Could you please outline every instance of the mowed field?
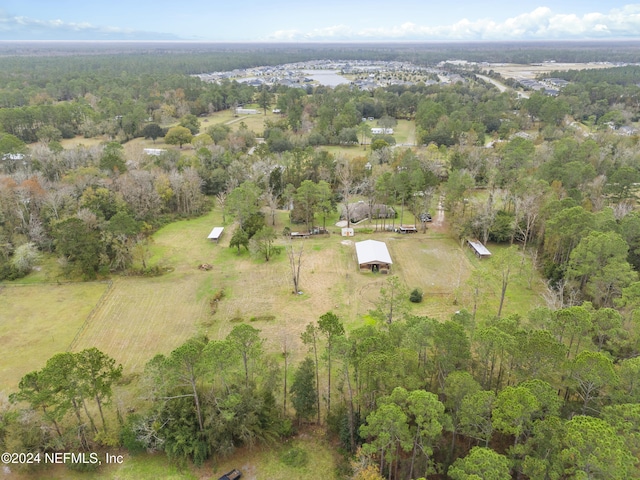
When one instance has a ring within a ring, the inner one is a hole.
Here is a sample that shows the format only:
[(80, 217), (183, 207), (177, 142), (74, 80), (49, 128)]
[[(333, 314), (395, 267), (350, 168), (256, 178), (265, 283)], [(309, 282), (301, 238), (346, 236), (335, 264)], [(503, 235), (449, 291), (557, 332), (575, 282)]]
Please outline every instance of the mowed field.
[(0, 285), (0, 344), (4, 353), (0, 366), (0, 392), (10, 393), (16, 390), (21, 377), (28, 372), (42, 368), (48, 359), (57, 353), (66, 351), (88, 316), (108, 287), (108, 283), (94, 283), (64, 284)]
[[(461, 308), (470, 308), (471, 296), (465, 282), (474, 269), (485, 269), (494, 279), (491, 283), (498, 287), (498, 277), (490, 261), (480, 261), (435, 225), (424, 233), (404, 235), (389, 232), (359, 233), (352, 239), (342, 238), (337, 227), (330, 227), (331, 235), (291, 241), (281, 237), (276, 241), (284, 249), (289, 245), (303, 249), (300, 294), (293, 294), (288, 257), (284, 251), (269, 261), (228, 248), (234, 225), (228, 225), (218, 245), (205, 239), (212, 227), (222, 225), (221, 212), (215, 210), (199, 218), (176, 222), (161, 229), (153, 237), (150, 263), (169, 268), (170, 272), (158, 277), (114, 277), (110, 288), (101, 283), (8, 286), (0, 291), (0, 337), (8, 348), (21, 354), (4, 360), (0, 369), (0, 388), (14, 390), (21, 376), (42, 366), (56, 352), (97, 347), (123, 364), (126, 373), (140, 373), (146, 362), (159, 353), (167, 354), (194, 334), (205, 334), (214, 339), (225, 337), (238, 322), (246, 322), (261, 330), (267, 352), (280, 352), (285, 342), (297, 361), (307, 352), (301, 343), (300, 334), (308, 324), (329, 310), (334, 311), (350, 330), (372, 320), (367, 315), (375, 307), (388, 276), (358, 271), (354, 242), (371, 238), (386, 242), (394, 263), (392, 270), (409, 292), (417, 287), (425, 293), (421, 304), (406, 303), (405, 308), (415, 315), (427, 315), (444, 321)], [(513, 288), (508, 292), (504, 313), (522, 312), (539, 302), (540, 285), (529, 288), (524, 279), (512, 281)], [(486, 288), (478, 310), (489, 315), (497, 310), (499, 289)], [(211, 297), (223, 289), (224, 295), (213, 314), (210, 304)], [(275, 228), (278, 233), (287, 222), (287, 212), (279, 212)], [(213, 266), (208, 272), (197, 268), (202, 262)]]
[[(337, 234), (294, 241), (291, 245), (296, 249), (303, 248), (300, 294), (293, 294), (288, 259), (284, 251), (268, 262), (228, 247), (231, 231), (226, 232), (219, 245), (208, 242), (205, 237), (216, 222), (216, 213), (202, 218), (173, 224), (155, 234), (154, 261), (173, 267), (173, 272), (157, 278), (118, 278), (74, 346), (75, 350), (96, 346), (121, 362), (129, 372), (140, 371), (146, 362), (157, 353), (167, 353), (191, 336), (200, 333), (216, 338), (224, 338), (238, 322), (246, 322), (261, 330), (267, 351), (278, 352), (286, 340), (289, 349), (304, 352), (299, 338), (306, 325), (331, 309), (351, 328), (363, 325), (363, 319), (374, 307), (388, 276), (358, 272), (353, 241), (344, 239)], [(420, 288), (435, 299), (414, 307), (414, 313), (446, 318), (458, 308), (449, 301), (457, 282), (465, 278), (471, 265), (454, 241), (440, 236), (420, 235), (409, 236), (387, 233), (361, 235), (358, 239), (374, 238), (387, 241), (394, 263), (394, 270), (409, 289)], [(215, 314), (211, 313), (209, 299), (218, 290), (224, 290), (224, 297), (219, 303)], [(207, 262), (214, 267), (209, 271), (198, 270), (198, 264)], [(447, 267), (457, 262), (462, 270), (454, 272)], [(285, 249), (289, 242), (281, 238), (278, 243)]]

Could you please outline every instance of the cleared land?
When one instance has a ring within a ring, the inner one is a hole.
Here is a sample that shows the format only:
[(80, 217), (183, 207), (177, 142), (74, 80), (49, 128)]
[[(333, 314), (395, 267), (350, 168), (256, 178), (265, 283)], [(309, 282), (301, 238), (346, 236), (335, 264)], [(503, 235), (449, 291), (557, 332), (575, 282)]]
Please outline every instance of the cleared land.
[[(479, 313), (496, 314), (499, 297), (499, 276), (490, 260), (479, 261), (469, 251), (443, 232), (444, 226), (432, 225), (425, 234), (362, 233), (374, 226), (362, 225), (355, 239), (343, 239), (337, 227), (330, 227), (331, 235), (293, 241), (292, 246), (304, 249), (300, 295), (293, 294), (288, 261), (284, 252), (268, 262), (228, 247), (234, 225), (228, 225), (219, 245), (205, 239), (213, 226), (222, 225), (221, 213), (216, 210), (200, 218), (177, 222), (163, 228), (154, 235), (151, 263), (169, 267), (171, 272), (157, 278), (115, 277), (109, 291), (99, 300), (106, 288), (105, 284), (37, 285), (4, 288), (0, 297), (8, 307), (0, 312), (0, 335), (10, 349), (21, 353), (19, 361), (5, 361), (0, 372), (0, 386), (13, 390), (24, 373), (41, 367), (52, 354), (67, 349), (78, 332), (71, 348), (75, 351), (95, 346), (113, 357), (125, 367), (125, 373), (140, 372), (148, 360), (158, 353), (167, 353), (198, 332), (213, 338), (224, 338), (238, 322), (248, 322), (262, 331), (268, 352), (280, 352), (285, 338), (290, 349), (297, 351), (296, 361), (305, 354), (299, 336), (306, 326), (328, 310), (338, 313), (349, 329), (363, 325), (378, 300), (381, 288), (387, 281), (387, 275), (358, 272), (353, 242), (373, 238), (387, 242), (394, 264), (391, 272), (397, 275), (408, 291), (419, 287), (425, 294), (422, 304), (404, 303), (411, 313), (445, 320), (462, 307), (471, 309), (472, 296), (466, 280), (474, 269), (486, 270), (490, 278), (478, 303)], [(523, 270), (514, 274), (503, 314), (526, 311), (539, 302), (540, 282), (535, 276), (532, 289), (528, 284), (529, 274)], [(211, 311), (210, 298), (221, 289), (225, 291), (214, 315)], [(280, 232), (287, 221), (287, 212), (278, 212), (275, 229)], [(198, 270), (201, 263), (214, 265), (211, 271)], [(290, 244), (283, 237), (277, 241), (283, 248)], [(82, 325), (94, 307), (88, 322)], [(488, 246), (493, 251), (502, 247)]]
[(525, 65), (519, 64), (493, 64), (488, 68), (498, 73), (506, 78), (518, 78), (535, 79), (538, 75), (547, 74), (553, 71), (564, 71), (575, 70), (594, 69), (611, 68), (616, 66), (615, 64), (599, 62), (597, 63), (545, 63), (536, 65), (530, 64)]
[(108, 287), (107, 283), (72, 283), (74, 284), (0, 285), (0, 344), (5, 353), (0, 364), (0, 392), (9, 393), (15, 391), (22, 376), (31, 371), (42, 368), (48, 359), (56, 353), (66, 351), (92, 310)]

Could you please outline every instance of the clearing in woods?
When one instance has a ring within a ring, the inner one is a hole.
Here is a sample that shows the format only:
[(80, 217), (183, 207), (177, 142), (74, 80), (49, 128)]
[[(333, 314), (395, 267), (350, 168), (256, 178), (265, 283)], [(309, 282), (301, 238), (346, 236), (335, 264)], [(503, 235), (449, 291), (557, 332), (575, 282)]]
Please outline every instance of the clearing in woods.
[[(464, 295), (465, 283), (474, 267), (491, 271), (491, 261), (478, 262), (469, 251), (435, 227), (422, 234), (403, 235), (389, 232), (359, 234), (353, 239), (341, 238), (338, 228), (330, 227), (331, 235), (291, 241), (279, 237), (278, 245), (304, 248), (300, 295), (293, 294), (287, 255), (283, 252), (268, 262), (228, 247), (233, 227), (228, 225), (218, 245), (205, 239), (213, 226), (222, 225), (222, 215), (217, 209), (199, 218), (176, 222), (163, 228), (154, 235), (151, 263), (170, 268), (170, 273), (157, 277), (114, 277), (112, 286), (100, 300), (106, 284), (37, 285), (7, 288), (0, 294), (7, 299), (10, 310), (3, 309), (0, 319), (20, 318), (25, 319), (18, 332), (6, 321), (0, 323), (0, 337), (11, 339), (11, 345), (22, 345), (22, 358), (29, 358), (31, 362), (5, 366), (0, 373), (0, 388), (10, 385), (13, 390), (22, 374), (42, 366), (50, 356), (69, 347), (76, 351), (95, 346), (122, 363), (126, 372), (140, 372), (148, 360), (158, 353), (167, 354), (191, 336), (201, 332), (214, 339), (225, 337), (238, 322), (247, 322), (261, 330), (267, 351), (279, 352), (285, 341), (297, 361), (306, 351), (300, 341), (300, 334), (308, 324), (332, 309), (350, 329), (363, 325), (369, 311), (374, 309), (387, 275), (358, 272), (353, 242), (373, 238), (386, 242), (394, 262), (392, 273), (398, 276), (408, 291), (418, 287), (425, 293), (422, 304), (405, 303), (411, 313), (446, 320), (457, 310), (469, 304), (468, 295)], [(505, 304), (505, 314), (514, 311), (512, 307), (527, 308), (537, 300), (536, 292), (521, 285), (518, 289), (519, 301)], [(481, 305), (488, 312), (493, 311), (498, 298), (488, 291)], [(210, 300), (221, 289), (224, 295), (212, 315)], [(279, 212), (275, 229), (281, 232), (286, 220), (286, 212)], [(202, 263), (212, 264), (212, 270), (202, 271), (197, 268)], [(38, 311), (27, 309), (31, 303), (42, 306)], [(50, 330), (57, 332), (51, 341)]]

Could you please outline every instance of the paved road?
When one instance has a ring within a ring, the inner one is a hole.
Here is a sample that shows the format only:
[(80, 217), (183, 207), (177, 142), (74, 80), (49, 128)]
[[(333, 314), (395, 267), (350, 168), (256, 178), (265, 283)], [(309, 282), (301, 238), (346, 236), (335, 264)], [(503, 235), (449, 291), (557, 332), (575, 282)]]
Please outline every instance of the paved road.
[[(500, 92), (504, 92), (511, 88), (499, 82), (492, 78), (482, 75), (480, 75), (476, 74), (477, 77), (483, 79), (483, 80), (492, 84), (498, 88)], [(522, 98), (528, 99), (529, 98), (529, 94), (524, 92), (516, 91), (517, 95)]]

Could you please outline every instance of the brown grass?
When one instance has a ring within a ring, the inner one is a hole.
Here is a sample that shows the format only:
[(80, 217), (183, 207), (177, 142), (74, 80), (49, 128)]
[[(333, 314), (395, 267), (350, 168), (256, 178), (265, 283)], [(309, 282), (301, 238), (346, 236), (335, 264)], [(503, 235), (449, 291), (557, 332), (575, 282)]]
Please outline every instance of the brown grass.
[(0, 390), (15, 391), (20, 379), (28, 372), (42, 368), (50, 357), (67, 349), (92, 309), (107, 288), (106, 283), (81, 283), (83, 284), (39, 285), (0, 285), (0, 344), (4, 353), (0, 367)]
[[(342, 238), (332, 226), (332, 235), (293, 241), (293, 246), (304, 246), (300, 296), (293, 293), (287, 256), (284, 252), (267, 262), (227, 247), (234, 227), (228, 226), (219, 244), (209, 242), (206, 237), (213, 226), (222, 225), (220, 212), (215, 211), (200, 218), (182, 221), (166, 226), (155, 235), (151, 262), (172, 267), (172, 272), (160, 277), (115, 278), (112, 287), (74, 344), (74, 350), (96, 346), (125, 366), (125, 373), (140, 372), (146, 362), (158, 353), (167, 353), (195, 334), (205, 334), (212, 338), (224, 338), (239, 321), (244, 321), (261, 330), (266, 350), (273, 353), (282, 351), (285, 338), (294, 363), (307, 354), (299, 336), (307, 325), (329, 310), (334, 311), (350, 329), (363, 325), (369, 312), (375, 308), (381, 288), (387, 281), (387, 275), (358, 272), (353, 242)], [(0, 375), (0, 385), (15, 384), (20, 375), (41, 365), (54, 353), (65, 349), (104, 290), (103, 285), (78, 284), (64, 287), (34, 286), (8, 289), (0, 294), (12, 302), (9, 309), (2, 309), (0, 317), (29, 320), (26, 329), (18, 322), (8, 329), (0, 321), (0, 337), (8, 339), (10, 348), (21, 346), (24, 356), (30, 358), (29, 366), (21, 362), (7, 363)], [(468, 276), (474, 268), (491, 268), (490, 261), (480, 262), (434, 225), (424, 234), (403, 235), (392, 233), (356, 234), (355, 241), (373, 238), (387, 242), (394, 264), (391, 273), (398, 276), (408, 291), (419, 287), (424, 293), (424, 301), (419, 304), (404, 303), (412, 313), (446, 320), (459, 308), (470, 308), (470, 296), (464, 293)], [(526, 310), (536, 300), (537, 294), (521, 282), (514, 282), (514, 288), (509, 292), (505, 312)], [(51, 324), (67, 330), (62, 339), (43, 347), (49, 337), (40, 333)], [(495, 306), (495, 294), (488, 292), (481, 309), (491, 312)], [(225, 295), (218, 303), (216, 314), (211, 314), (210, 301), (223, 288)], [(286, 221), (286, 212), (279, 212), (274, 230), (281, 231)], [(209, 271), (200, 271), (197, 266), (207, 262), (214, 267)], [(279, 246), (286, 247), (287, 241), (282, 237), (278, 239)], [(29, 310), (29, 304), (39, 305), (38, 309)]]

